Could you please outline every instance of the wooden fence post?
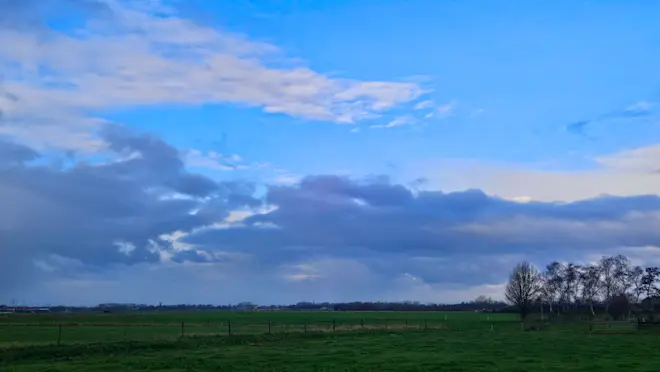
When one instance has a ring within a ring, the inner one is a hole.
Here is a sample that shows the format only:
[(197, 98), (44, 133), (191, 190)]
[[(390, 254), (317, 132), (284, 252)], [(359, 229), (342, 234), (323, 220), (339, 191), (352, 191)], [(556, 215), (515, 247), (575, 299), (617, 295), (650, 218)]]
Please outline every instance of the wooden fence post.
[(332, 321), (332, 330), (335, 331), (336, 327), (336, 323), (334, 319)]
[(405, 323), (405, 328), (408, 328), (408, 321), (406, 318)]
[(231, 335), (232, 335), (231, 320), (228, 320), (228, 334)]
[(185, 333), (185, 324), (182, 320), (181, 325), (181, 337), (184, 337)]
[(270, 335), (271, 331), (271, 320), (268, 320), (268, 332)]
[(427, 330), (428, 328), (427, 321), (425, 318), (424, 323), (424, 329)]
[(58, 332), (57, 341), (57, 345), (60, 346), (61, 342), (62, 329), (62, 325), (60, 324), (58, 324)]
[(361, 328), (364, 329), (364, 320), (362, 317), (360, 320)]

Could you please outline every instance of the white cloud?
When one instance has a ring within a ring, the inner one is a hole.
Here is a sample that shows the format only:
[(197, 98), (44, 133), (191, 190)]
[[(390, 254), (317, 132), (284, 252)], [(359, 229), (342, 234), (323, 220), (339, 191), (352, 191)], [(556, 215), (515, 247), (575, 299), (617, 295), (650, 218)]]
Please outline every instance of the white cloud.
[(625, 172), (642, 172), (657, 173), (660, 169), (660, 145), (652, 145), (654, 146), (643, 147), (630, 150), (627, 150), (611, 155), (596, 157), (595, 161), (607, 168)]
[(423, 100), (425, 101), (418, 102), (414, 107), (415, 110), (420, 110), (432, 108), (435, 105), (433, 101), (429, 100)]
[[(0, 99), (5, 124), (0, 132), (22, 138), (68, 148), (90, 147), (95, 138), (89, 134), (99, 122), (87, 113), (95, 110), (168, 103), (193, 105), (204, 103), (230, 103), (259, 107), (265, 111), (313, 120), (352, 122), (377, 115), (381, 112), (415, 99), (424, 93), (418, 84), (409, 82), (363, 81), (329, 77), (305, 67), (287, 67), (291, 64), (277, 47), (264, 43), (250, 41), (240, 36), (189, 21), (156, 1), (127, 3), (107, 1), (113, 16), (99, 17), (90, 16), (86, 29), (68, 33), (50, 30), (45, 37), (42, 30), (31, 32), (0, 26), (0, 44), (14, 47), (0, 49), (0, 63), (12, 67), (5, 72), (4, 88), (17, 99)], [(47, 139), (41, 134), (50, 131)]]
[(294, 184), (300, 181), (302, 177), (296, 175), (292, 175), (288, 174), (290, 175), (280, 175), (273, 178), (273, 182), (277, 184)]
[(505, 198), (505, 199), (513, 201), (520, 203), (528, 203), (534, 200), (531, 197), (527, 196), (517, 196), (515, 197)]
[(455, 101), (452, 101), (448, 103), (440, 106), (436, 109), (437, 115), (442, 118), (442, 117), (446, 117), (452, 114), (455, 109), (456, 105)]
[(634, 115), (646, 114), (647, 113), (651, 111), (654, 106), (655, 105), (647, 101), (641, 101), (627, 107), (623, 110), (623, 114)]
[(206, 153), (194, 149), (186, 152), (184, 158), (185, 166), (192, 167), (204, 168), (223, 171), (240, 170), (251, 168), (251, 166), (246, 164), (242, 164), (243, 160), (240, 156), (233, 154), (234, 155), (225, 156), (214, 151), (210, 151)]
[(416, 122), (415, 118), (411, 116), (402, 116), (396, 118), (392, 120), (388, 123), (387, 124), (375, 125), (371, 125), (370, 128), (373, 129), (391, 128), (403, 126), (408, 125), (410, 125)]
[(543, 170), (512, 164), (450, 159), (415, 163), (407, 170), (412, 177), (422, 175), (428, 179), (426, 186), (431, 188), (452, 191), (478, 188), (489, 194), (519, 201), (522, 196), (525, 200), (548, 201), (572, 201), (604, 195), (629, 196), (652, 194), (660, 194), (660, 164), (656, 165), (660, 152), (660, 146), (654, 145), (597, 157), (592, 160), (599, 166), (589, 170), (574, 171), (566, 170)]
[(435, 104), (431, 101), (423, 101), (417, 104), (414, 108), (419, 110), (424, 109), (433, 108), (433, 110), (425, 115), (423, 119), (428, 119), (436, 117), (442, 119), (451, 116), (454, 112), (456, 108), (456, 102), (453, 100), (445, 104), (435, 107)]

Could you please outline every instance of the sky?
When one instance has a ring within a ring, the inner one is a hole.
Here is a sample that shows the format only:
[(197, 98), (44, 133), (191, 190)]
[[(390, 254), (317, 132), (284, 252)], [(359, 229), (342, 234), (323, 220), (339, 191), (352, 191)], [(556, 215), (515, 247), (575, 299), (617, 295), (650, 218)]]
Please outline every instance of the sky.
[(268, 305), (310, 301), (411, 301), (448, 303), (472, 300), (482, 294), (499, 300), (509, 272), (518, 261), (529, 260), (540, 268), (552, 261), (591, 262), (607, 254), (626, 254), (636, 265), (660, 264), (660, 25), (660, 3), (653, 1), (591, 1), (271, 0), (0, 0), (0, 197), (0, 303), (88, 305), (107, 302), (228, 304), (249, 301)]

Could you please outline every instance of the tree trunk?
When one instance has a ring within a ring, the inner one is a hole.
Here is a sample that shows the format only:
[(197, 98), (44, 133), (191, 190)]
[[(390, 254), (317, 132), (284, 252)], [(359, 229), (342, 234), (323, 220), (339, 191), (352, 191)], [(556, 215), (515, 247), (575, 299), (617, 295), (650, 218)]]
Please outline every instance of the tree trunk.
[(608, 319), (610, 317), (609, 310), (610, 302), (609, 300), (610, 299), (606, 300), (605, 305), (605, 312), (607, 316)]

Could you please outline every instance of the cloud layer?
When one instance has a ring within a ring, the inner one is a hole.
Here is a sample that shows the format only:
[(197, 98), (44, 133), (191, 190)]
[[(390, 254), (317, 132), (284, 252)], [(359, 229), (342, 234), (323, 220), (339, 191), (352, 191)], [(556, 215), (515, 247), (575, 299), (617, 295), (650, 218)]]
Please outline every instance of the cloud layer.
[[(156, 137), (134, 133), (110, 124), (100, 132), (108, 152), (116, 154), (108, 161), (89, 162), (72, 160), (66, 165), (43, 164), (36, 150), (11, 142), (1, 142), (0, 213), (0, 299), (20, 298), (33, 301), (88, 303), (96, 301), (207, 302), (223, 303), (235, 301), (282, 302), (305, 300), (414, 300), (447, 302), (469, 299), (483, 293), (497, 297), (508, 270), (517, 260), (586, 259), (602, 253), (660, 246), (660, 199), (656, 196), (604, 197), (568, 203), (516, 202), (489, 196), (479, 190), (445, 193), (438, 191), (415, 191), (382, 177), (355, 179), (332, 175), (310, 176), (290, 185), (269, 185), (264, 196), (256, 192), (257, 185), (239, 182), (217, 182), (184, 169), (183, 154)], [(223, 293), (208, 295), (211, 288)]]
[(231, 210), (244, 206), (255, 206), (258, 202), (250, 196), (254, 190), (238, 183), (220, 183), (186, 171), (176, 149), (153, 137), (133, 134), (120, 127), (111, 126), (104, 129), (102, 136), (107, 142), (108, 150), (125, 156), (123, 160), (92, 164), (82, 161), (69, 166), (38, 164), (39, 154), (30, 148), (10, 142), (0, 142), (0, 203), (3, 207), (0, 213), (1, 278), (0, 295), (35, 284), (35, 268), (50, 266), (47, 262), (75, 262), (88, 269), (99, 270), (112, 265), (131, 265), (137, 263), (155, 263), (161, 261), (162, 255), (172, 251), (169, 243), (160, 236), (175, 231), (187, 231), (224, 219)]

